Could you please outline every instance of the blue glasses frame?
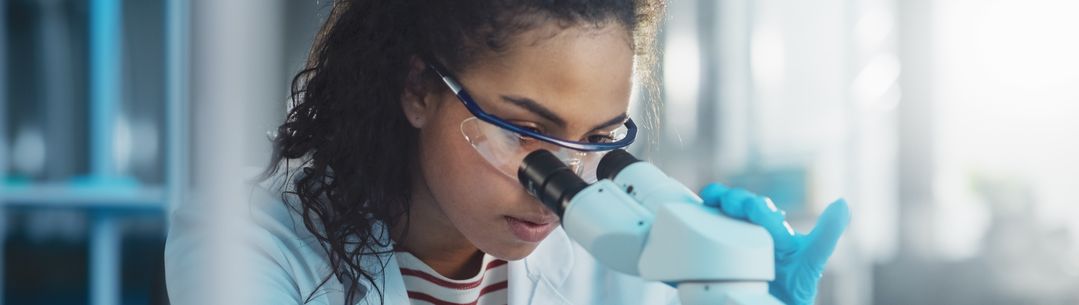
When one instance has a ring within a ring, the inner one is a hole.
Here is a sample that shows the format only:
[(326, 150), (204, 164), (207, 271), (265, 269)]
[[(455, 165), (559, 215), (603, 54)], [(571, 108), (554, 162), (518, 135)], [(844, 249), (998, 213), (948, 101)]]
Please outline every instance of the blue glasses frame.
[(605, 151), (623, 148), (633, 143), (637, 133), (637, 126), (629, 117), (624, 124), (628, 130), (625, 138), (615, 142), (599, 143), (573, 141), (556, 138), (545, 134), (539, 133), (527, 128), (516, 125), (484, 111), (479, 106), (461, 84), (455, 79), (434, 63), (428, 65), (454, 93), (472, 115), (483, 121), (518, 134), (533, 138), (556, 145), (581, 151)]

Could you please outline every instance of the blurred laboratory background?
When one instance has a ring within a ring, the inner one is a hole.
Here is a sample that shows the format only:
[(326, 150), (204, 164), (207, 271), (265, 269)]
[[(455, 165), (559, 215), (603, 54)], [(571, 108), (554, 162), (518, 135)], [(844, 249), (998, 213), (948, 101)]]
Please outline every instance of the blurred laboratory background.
[[(853, 221), (825, 271), (817, 304), (1079, 304), (1079, 219), (1079, 148), (1079, 17), (1079, 2), (1068, 0), (672, 0), (660, 41), (659, 96), (638, 95), (631, 109), (638, 118), (655, 114), (645, 138), (633, 149), (693, 188), (718, 180), (773, 197), (799, 231), (807, 232), (826, 203), (845, 196), (853, 211)], [(167, 304), (162, 256), (170, 208), (225, 180), (213, 174), (236, 164), (262, 166), (270, 156), (266, 132), (283, 119), (290, 77), (303, 66), (308, 49), (331, 1), (319, 0), (0, 0), (0, 229), (0, 304)]]

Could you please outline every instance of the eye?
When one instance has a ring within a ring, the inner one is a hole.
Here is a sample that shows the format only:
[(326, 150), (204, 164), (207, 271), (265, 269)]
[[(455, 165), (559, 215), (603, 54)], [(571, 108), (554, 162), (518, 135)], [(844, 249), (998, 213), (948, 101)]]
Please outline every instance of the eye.
[[(517, 140), (520, 144), (525, 145), (531, 144), (539, 140), (522, 134), (516, 134), (515, 132)], [(519, 127), (526, 130), (539, 134), (543, 134), (544, 132), (542, 128), (532, 125), (519, 124), (515, 123)]]
[(525, 129), (538, 134), (543, 134), (543, 130), (542, 130), (538, 128), (526, 126), (520, 126), (523, 127)]
[(537, 139), (523, 135), (517, 135), (517, 139), (519, 144), (523, 146), (528, 146), (536, 143), (540, 141)]
[(588, 142), (593, 143), (610, 143), (615, 141), (615, 138), (613, 136), (609, 135), (599, 134), (595, 134), (597, 135), (591, 135), (587, 137)]
[(530, 122), (511, 121), (511, 123), (517, 127), (539, 134), (545, 134), (545, 129), (541, 126), (537, 124)]

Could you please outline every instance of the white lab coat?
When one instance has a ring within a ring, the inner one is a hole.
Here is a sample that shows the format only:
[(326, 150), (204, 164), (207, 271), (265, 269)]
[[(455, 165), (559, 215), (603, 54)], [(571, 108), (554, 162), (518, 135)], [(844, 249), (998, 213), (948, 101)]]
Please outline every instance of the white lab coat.
[[(240, 240), (232, 241), (230, 253), (240, 256), (250, 272), (240, 276), (254, 292), (243, 303), (268, 305), (281, 304), (304, 304), (310, 294), (314, 296), (307, 304), (344, 304), (344, 285), (335, 275), (323, 287), (317, 287), (330, 271), (327, 257), (312, 235), (307, 231), (298, 215), (282, 201), (280, 188), (268, 186), (281, 183), (261, 183), (251, 195), (250, 219), (244, 222)], [(508, 304), (679, 304), (676, 291), (665, 284), (646, 281), (612, 271), (600, 265), (559, 227), (526, 258), (508, 263)], [(209, 287), (207, 281), (218, 277), (205, 267), (204, 261), (215, 254), (206, 241), (214, 232), (205, 222), (205, 216), (197, 203), (182, 206), (173, 211), (165, 254), (167, 288), (171, 302), (178, 305), (204, 303), (207, 289), (221, 289), (221, 287)], [(396, 260), (390, 252), (382, 257), (382, 261), (388, 263), (383, 271), (375, 277), (385, 297), (385, 304), (410, 304)], [(379, 294), (372, 290), (364, 299), (354, 304), (379, 304)], [(382, 269), (374, 257), (368, 256), (361, 262), (372, 270)], [(286, 197), (287, 204), (294, 206), (299, 202), (293, 197)]]

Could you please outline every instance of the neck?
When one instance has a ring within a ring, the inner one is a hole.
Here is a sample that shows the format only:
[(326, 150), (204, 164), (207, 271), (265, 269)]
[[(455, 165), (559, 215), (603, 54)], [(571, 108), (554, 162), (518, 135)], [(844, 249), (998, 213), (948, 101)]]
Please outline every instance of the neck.
[[(397, 224), (391, 231), (391, 236), (396, 243), (397, 249), (406, 251), (415, 256), (443, 276), (453, 279), (469, 279), (480, 271), (483, 258), (483, 254), (464, 237), (449, 220), (443, 212), (424, 181), (415, 178), (410, 207), (410, 212), (406, 215), (402, 215)], [(422, 177), (420, 174), (413, 177)]]

